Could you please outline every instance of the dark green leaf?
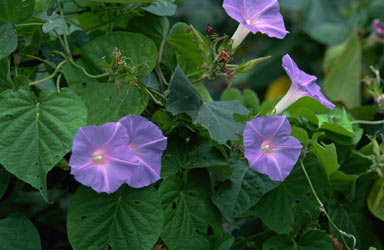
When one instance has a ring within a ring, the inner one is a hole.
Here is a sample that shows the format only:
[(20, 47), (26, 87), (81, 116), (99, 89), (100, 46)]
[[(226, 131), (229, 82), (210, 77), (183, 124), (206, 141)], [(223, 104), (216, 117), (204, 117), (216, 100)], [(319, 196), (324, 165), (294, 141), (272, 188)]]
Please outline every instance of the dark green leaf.
[[(374, 245), (375, 240), (377, 237), (373, 231), (373, 222), (370, 218), (366, 203), (366, 200), (370, 189), (373, 183), (378, 177), (375, 173), (372, 172), (361, 175), (356, 181), (356, 188), (351, 190), (351, 192), (356, 192), (352, 201), (347, 201), (342, 195), (335, 193), (330, 199), (328, 205), (328, 213), (336, 225), (343, 231), (353, 235), (356, 237), (357, 243), (356, 249), (366, 249), (370, 246)], [(339, 241), (341, 241), (339, 233), (330, 225), (330, 231), (332, 235), (339, 238)], [(352, 247), (352, 240), (346, 236), (345, 238), (348, 244)]]
[(193, 87), (184, 74), (182, 70), (178, 66), (170, 84), (170, 94), (167, 103), (167, 110), (173, 113), (173, 114), (186, 113), (192, 118), (194, 124), (202, 124), (207, 128), (212, 138), (220, 143), (224, 143), (228, 140), (238, 140), (239, 136), (235, 133), (243, 131), (243, 125), (235, 121), (233, 117), (233, 114), (247, 115), (249, 112), (246, 108), (236, 101), (227, 101), (203, 102), (201, 96)]
[(46, 175), (63, 157), (71, 149), (72, 141), (74, 135), (80, 127), (86, 125), (86, 110), (84, 105), (80, 98), (70, 89), (62, 89), (61, 94), (46, 92), (41, 92), (38, 99), (32, 92), (21, 89), (15, 92), (11, 91), (4, 99), (0, 100), (0, 162), (6, 169), (17, 177), (40, 190), (46, 199)]
[(68, 211), (68, 217), (67, 224), (69, 241), (74, 249), (88, 250), (89, 249), (131, 249), (144, 250), (151, 249), (157, 241), (162, 229), (164, 220), (163, 214), (158, 193), (153, 186), (137, 189), (130, 188), (125, 185), (113, 194), (98, 193), (87, 187), (81, 186), (72, 198)]
[(25, 21), (31, 17), (33, 13), (35, 4), (35, 0), (0, 0), (0, 19), (9, 23), (20, 23)]
[(82, 48), (83, 55), (82, 60), (86, 63), (87, 67), (94, 70), (94, 72), (103, 73), (105, 72), (102, 65), (102, 57), (108, 62), (110, 62), (112, 55), (114, 49), (118, 49), (121, 51), (122, 55), (128, 58), (130, 63), (134, 66), (140, 66), (139, 71), (136, 76), (139, 80), (152, 71), (156, 63), (157, 55), (157, 51), (156, 46), (153, 41), (141, 34), (128, 32), (113, 32), (98, 37), (92, 40)]
[(11, 89), (12, 87), (12, 81), (10, 71), (10, 63), (8, 59), (9, 58), (4, 58), (0, 60), (0, 92), (1, 92), (6, 89)]
[(7, 188), (10, 180), (10, 175), (1, 165), (0, 168), (0, 199), (1, 199)]
[(243, 214), (260, 200), (263, 195), (274, 188), (279, 185), (279, 182), (273, 182), (266, 175), (260, 174), (250, 168), (246, 161), (232, 159), (231, 161), (232, 175), (228, 181), (223, 183), (214, 194), (212, 198), (213, 203), (218, 207), (224, 217), (229, 221), (233, 221), (233, 217)]
[(120, 85), (120, 101), (117, 91), (115, 83), (106, 83), (98, 82), (93, 79), (89, 78), (82, 73), (80, 69), (76, 68), (69, 64), (64, 66), (64, 73), (69, 85), (81, 98), (84, 102), (88, 110), (88, 124), (100, 125), (107, 122), (116, 121), (125, 116), (131, 114), (141, 114), (148, 104), (149, 98), (143, 87), (144, 86)]
[[(287, 234), (292, 231), (296, 231), (316, 221), (318, 216), (319, 216), (318, 205), (311, 191), (307, 180), (299, 164), (297, 164), (294, 168), (289, 176), (275, 189), (266, 194), (257, 204), (255, 207), (256, 213), (267, 227), (278, 233), (283, 233)], [(304, 164), (314, 186), (320, 198), (324, 198), (324, 191), (327, 186), (327, 178), (322, 168), (314, 157), (310, 155), (305, 158)]]
[(181, 250), (207, 250), (211, 249), (209, 240), (208, 240), (202, 236), (195, 234), (197, 235), (191, 236), (189, 236), (182, 240), (179, 245), (174, 249)]
[(33, 224), (29, 220), (23, 216), (18, 214), (15, 214), (0, 220), (0, 250), (40, 250), (41, 246), (39, 234), (37, 230)]
[[(7, 24), (3, 22), (0, 19), (0, 60), (9, 55), (17, 48), (18, 42), (16, 31), (13, 26), (12, 24)], [(0, 12), (1, 10), (1, 3), (0, 5)], [(0, 0), (0, 4), (1, 2), (1, 0)]]
[(220, 216), (218, 212), (210, 201), (210, 184), (208, 174), (205, 170), (194, 170), (189, 173), (187, 183), (183, 185), (182, 181), (179, 177), (173, 176), (169, 177), (160, 185), (159, 192), (161, 196), (163, 209), (165, 213), (165, 222), (163, 231), (161, 237), (167, 246), (171, 249), (175, 249), (187, 237), (193, 237), (197, 235), (206, 236), (210, 233), (210, 237), (219, 237), (222, 233), (222, 228)]
[(271, 250), (269, 249), (278, 250), (290, 250), (288, 249), (297, 250), (316, 250), (335, 249), (331, 238), (324, 232), (316, 230), (310, 230), (301, 235), (297, 243), (288, 235), (277, 235), (270, 238), (265, 241), (263, 245), (263, 250)]
[(150, 38), (154, 41), (158, 49), (161, 46), (162, 40), (166, 38), (169, 28), (169, 22), (167, 18), (154, 15), (150, 14), (151, 13), (147, 13), (143, 16), (136, 16), (131, 19), (128, 25), (128, 30), (134, 32), (141, 33)]

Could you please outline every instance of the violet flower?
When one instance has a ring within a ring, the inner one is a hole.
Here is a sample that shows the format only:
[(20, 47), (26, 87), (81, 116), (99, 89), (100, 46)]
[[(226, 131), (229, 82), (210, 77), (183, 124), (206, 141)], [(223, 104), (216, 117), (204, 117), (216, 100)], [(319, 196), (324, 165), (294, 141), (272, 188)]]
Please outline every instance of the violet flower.
[(150, 185), (160, 179), (162, 153), (167, 148), (167, 138), (163, 136), (162, 131), (153, 123), (141, 116), (135, 115), (130, 115), (123, 118), (119, 121), (126, 129), (128, 136), (128, 140), (126, 143), (129, 148), (133, 150), (136, 157), (138, 159), (139, 167), (134, 169), (131, 174), (131, 178), (126, 182), (133, 187), (138, 188)]
[(378, 34), (382, 36), (384, 36), (384, 23), (380, 22), (380, 20), (379, 19), (375, 19), (373, 22), (374, 31)]
[(274, 116), (260, 117), (255, 118), (247, 123), (245, 127), (243, 136), (244, 140), (244, 155), (248, 160), (251, 168), (258, 172), (268, 175), (271, 180), (276, 181), (283, 181), (290, 173), (297, 161), (300, 155), (302, 147), (301, 143), (294, 137), (289, 135), (291, 131), (291, 127), (289, 122), (285, 116), (272, 115)]
[(302, 97), (307, 96), (313, 98), (322, 104), (329, 109), (334, 109), (335, 105), (327, 100), (325, 96), (321, 93), (320, 88), (316, 83), (317, 78), (302, 71), (298, 67), (287, 53), (283, 58), (283, 63), (282, 65), (292, 82), (290, 87), (288, 91), (283, 98), (279, 101), (275, 107), (275, 114), (280, 114), (292, 104)]
[(100, 126), (88, 126), (80, 128), (73, 139), (72, 154), (69, 163), (71, 167), (71, 174), (73, 174), (75, 179), (84, 185), (88, 186), (99, 192), (113, 193), (122, 185), (126, 183), (130, 186), (136, 188), (144, 187), (160, 179), (161, 159), (161, 155), (167, 144), (166, 139), (162, 134), (158, 127), (144, 118), (139, 116), (128, 116), (115, 123), (110, 122)]
[(233, 42), (232, 46), (235, 50), (250, 32), (255, 33), (260, 32), (266, 34), (270, 37), (273, 37), (283, 39), (287, 33), (282, 16), (280, 13), (280, 8), (277, 0), (224, 0), (223, 7), (228, 15), (240, 23), (235, 33), (232, 38)]

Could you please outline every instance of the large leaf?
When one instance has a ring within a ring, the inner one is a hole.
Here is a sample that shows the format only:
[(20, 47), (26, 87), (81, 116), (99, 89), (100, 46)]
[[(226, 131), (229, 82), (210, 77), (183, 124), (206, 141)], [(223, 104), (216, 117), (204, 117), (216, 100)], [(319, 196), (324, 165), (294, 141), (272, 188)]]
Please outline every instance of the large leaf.
[(227, 220), (232, 221), (234, 216), (240, 215), (256, 204), (264, 194), (279, 185), (279, 182), (273, 182), (266, 175), (260, 174), (250, 168), (246, 161), (231, 159), (232, 177), (221, 185), (212, 197), (213, 203), (218, 207), (222, 214)]
[(23, 216), (18, 214), (15, 214), (0, 220), (0, 250), (41, 250), (41, 244), (39, 234), (37, 230), (33, 224), (29, 220)]
[(12, 83), (10, 71), (10, 63), (7, 57), (2, 59), (0, 59), (0, 92), (4, 91), (3, 90), (12, 88)]
[(77, 130), (86, 123), (86, 110), (84, 105), (80, 98), (70, 89), (62, 89), (61, 94), (46, 92), (41, 92), (38, 99), (33, 93), (21, 89), (15, 92), (10, 91), (4, 99), (0, 100), (0, 162), (7, 170), (22, 180), (30, 184), (41, 191), (44, 197), (46, 194), (46, 174), (62, 159), (64, 155), (70, 151), (73, 137)]
[[(361, 175), (355, 182), (356, 187), (351, 189), (350, 192), (355, 192), (353, 201), (346, 201), (345, 196), (335, 193), (331, 197), (328, 204), (328, 212), (334, 223), (343, 231), (353, 235), (356, 237), (357, 243), (356, 249), (367, 249), (371, 246), (374, 246), (374, 243), (377, 237), (373, 231), (373, 222), (367, 208), (366, 201), (370, 188), (378, 176), (372, 172)], [(330, 225), (330, 232), (341, 241), (339, 233)], [(345, 237), (348, 244), (352, 247), (352, 239)]]
[(263, 244), (263, 250), (271, 250), (269, 249), (278, 250), (316, 250), (335, 249), (331, 238), (324, 232), (316, 230), (311, 230), (306, 232), (300, 236), (298, 242), (297, 242), (288, 235), (277, 235), (270, 238), (266, 240)]
[[(201, 67), (204, 61), (201, 55), (193, 34), (191, 31), (191, 27), (184, 23), (176, 23), (171, 29), (167, 38), (166, 49), (167, 49), (168, 59), (171, 63), (172, 69), (178, 65), (182, 68), (186, 75), (196, 73), (196, 70)], [(201, 76), (195, 75), (195, 79)]]
[[(281, 234), (288, 234), (292, 231), (296, 231), (316, 221), (318, 216), (319, 216), (318, 205), (311, 191), (307, 180), (301, 168), (298, 163), (294, 168), (290, 175), (276, 188), (269, 192), (259, 201), (255, 207), (256, 213), (261, 219), (265, 225), (274, 231)], [(327, 178), (324, 171), (315, 158), (311, 156), (307, 156), (304, 164), (314, 186), (320, 198), (324, 197), (323, 192), (327, 185)]]
[(378, 218), (384, 221), (384, 179), (383, 177), (379, 179), (378, 179), (372, 187), (371, 187), (367, 200), (368, 207), (372, 214), (373, 214)]
[(357, 32), (353, 32), (349, 39), (344, 43), (335, 47), (330, 48), (326, 53), (324, 61), (324, 69), (326, 76), (324, 87), (325, 93), (334, 101), (339, 101), (345, 104), (349, 109), (360, 105), (361, 102), (360, 87), (361, 59), (361, 45), (358, 37)]
[(204, 102), (201, 96), (194, 88), (188, 80), (180, 67), (177, 67), (170, 84), (170, 94), (167, 103), (167, 110), (174, 114), (186, 113), (191, 117), (194, 124), (202, 124), (207, 128), (212, 138), (216, 140), (220, 143), (224, 143), (228, 140), (237, 140), (241, 138), (236, 134), (243, 131), (243, 126), (241, 123), (234, 121), (233, 114), (247, 115), (249, 112), (246, 108), (237, 101), (226, 101)]
[(83, 47), (82, 50), (83, 60), (87, 63), (87, 67), (94, 70), (94, 72), (105, 72), (102, 65), (103, 57), (108, 63), (111, 60), (114, 49), (119, 49), (123, 56), (127, 57), (131, 63), (135, 66), (141, 65), (139, 71), (136, 76), (139, 80), (152, 71), (156, 63), (157, 55), (157, 51), (156, 46), (152, 40), (141, 34), (128, 32), (113, 32), (98, 37), (92, 40)]
[(76, 68), (68, 64), (64, 66), (64, 73), (69, 85), (81, 98), (84, 102), (88, 110), (88, 124), (92, 124), (97, 125), (107, 123), (105, 122), (117, 121), (124, 116), (131, 114), (141, 114), (148, 104), (149, 98), (142, 86), (124, 85), (120, 85), (120, 100), (114, 83), (98, 82), (84, 75), (80, 69)]
[(144, 250), (151, 249), (157, 241), (162, 229), (164, 219), (159, 197), (157, 192), (153, 186), (146, 187), (141, 189), (133, 189), (125, 185), (116, 192), (110, 195), (103, 193), (99, 194), (89, 188), (83, 186), (79, 188), (73, 197), (69, 206), (67, 223), (69, 240), (72, 246), (76, 250), (110, 249), (127, 249)]
[(147, 13), (143, 16), (136, 16), (131, 19), (128, 24), (128, 30), (134, 32), (141, 33), (150, 38), (154, 41), (158, 48), (161, 46), (162, 40), (166, 38), (169, 28), (169, 22), (167, 18), (154, 15), (150, 14), (151, 13)]
[(10, 180), (10, 176), (8, 172), (1, 166), (0, 167), (0, 199), (1, 199), (8, 186)]
[(0, 0), (0, 20), (3, 20), (9, 23), (20, 23), (25, 21), (31, 17), (33, 13), (34, 10), (35, 0)]
[(208, 191), (210, 188), (210, 184), (208, 174), (205, 170), (194, 170), (188, 174), (188, 182), (184, 186), (181, 178), (174, 176), (168, 177), (160, 186), (159, 191), (162, 200), (162, 204), (165, 214), (165, 222), (163, 231), (161, 237), (167, 246), (171, 249), (175, 249), (186, 237), (194, 237), (197, 235), (208, 236), (219, 237), (222, 233), (222, 228), (220, 216), (217, 210), (210, 201), (210, 195)]
[[(12, 24), (7, 24), (3, 22), (0, 19), (0, 60), (9, 55), (17, 48), (18, 41), (16, 31)], [(0, 9), (1, 11), (1, 6)]]

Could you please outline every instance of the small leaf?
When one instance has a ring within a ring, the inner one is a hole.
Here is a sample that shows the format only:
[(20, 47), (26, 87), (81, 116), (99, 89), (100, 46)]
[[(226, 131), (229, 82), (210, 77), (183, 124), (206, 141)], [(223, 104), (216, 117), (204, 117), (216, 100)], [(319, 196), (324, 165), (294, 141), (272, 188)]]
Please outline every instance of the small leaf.
[(74, 195), (69, 206), (67, 224), (69, 241), (74, 249), (88, 250), (99, 249), (127, 249), (144, 250), (151, 249), (157, 241), (163, 226), (164, 219), (160, 201), (158, 194), (153, 186), (137, 189), (130, 188), (126, 184), (113, 194), (98, 193), (87, 187), (81, 186)]
[(160, 16), (172, 16), (174, 15), (176, 11), (177, 5), (167, 0), (157, 0), (157, 1), (152, 3), (151, 5), (144, 7), (142, 7), (142, 9), (153, 14)]
[(350, 137), (356, 137), (349, 119), (345, 109), (336, 108), (332, 110), (322, 114), (316, 115), (319, 121), (318, 126), (322, 129), (323, 129), (339, 134)]
[(236, 73), (243, 73), (251, 70), (257, 66), (259, 64), (271, 58), (271, 56), (265, 56), (267, 57), (262, 57), (247, 61), (240, 64), (235, 70)]
[(41, 244), (39, 234), (36, 228), (28, 219), (21, 215), (17, 214), (14, 214), (10, 216), (0, 220), (0, 250), (14, 250), (18, 249), (29, 250), (41, 250)]
[(38, 18), (47, 21), (43, 24), (42, 29), (45, 34), (55, 29), (62, 30), (63, 24), (65, 24), (65, 22), (60, 15), (59, 15), (55, 12), (53, 12), (51, 16), (49, 16), (45, 13), (37, 13), (33, 15)]

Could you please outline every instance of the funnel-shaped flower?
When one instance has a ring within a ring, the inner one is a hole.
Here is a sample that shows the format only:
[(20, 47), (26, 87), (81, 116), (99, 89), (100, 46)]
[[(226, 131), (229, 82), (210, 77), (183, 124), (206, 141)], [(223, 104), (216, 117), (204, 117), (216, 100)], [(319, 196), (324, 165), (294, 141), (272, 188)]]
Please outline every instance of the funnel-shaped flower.
[(287, 33), (282, 16), (280, 13), (280, 8), (277, 0), (224, 0), (223, 7), (228, 15), (240, 23), (235, 33), (232, 38), (233, 40), (233, 49), (237, 48), (245, 38), (249, 32), (255, 33), (260, 32), (266, 34), (270, 37), (273, 37), (283, 39)]
[(71, 173), (75, 179), (84, 185), (92, 187), (96, 191), (110, 193), (114, 192), (130, 178), (133, 169), (139, 168), (139, 162), (132, 149), (127, 146), (128, 136), (126, 131), (121, 123), (107, 123), (101, 126), (88, 126), (80, 128), (74, 138), (72, 148), (72, 154), (69, 163), (71, 167)]
[(274, 116), (260, 117), (255, 118), (247, 123), (244, 130), (244, 155), (248, 160), (251, 168), (258, 172), (268, 175), (272, 181), (283, 181), (290, 173), (296, 163), (301, 152), (302, 146), (300, 142), (294, 137), (289, 135), (291, 131), (291, 127), (289, 122), (285, 116), (272, 115)]
[(127, 182), (132, 187), (138, 188), (146, 186), (160, 179), (161, 163), (162, 154), (167, 146), (167, 138), (163, 136), (162, 132), (155, 124), (140, 116), (134, 115), (123, 117), (119, 122), (125, 127), (128, 135), (128, 139), (126, 143), (130, 149), (132, 149), (139, 163), (139, 167), (133, 169), (130, 178)]
[(73, 139), (72, 154), (69, 163), (71, 167), (71, 172), (77, 181), (92, 188), (98, 192), (112, 193), (125, 183), (132, 187), (139, 188), (149, 185), (160, 179), (161, 160), (162, 152), (166, 148), (167, 138), (163, 136), (160, 129), (155, 125), (144, 118), (139, 116), (128, 116), (115, 123), (107, 123), (101, 126), (88, 126), (80, 128)]
[(274, 108), (276, 114), (280, 114), (292, 104), (305, 95), (315, 99), (329, 109), (334, 109), (335, 105), (327, 100), (325, 96), (321, 93), (320, 88), (316, 83), (317, 78), (302, 71), (298, 67), (287, 53), (283, 58), (283, 63), (282, 65), (292, 82), (290, 87), (288, 91), (285, 95)]

